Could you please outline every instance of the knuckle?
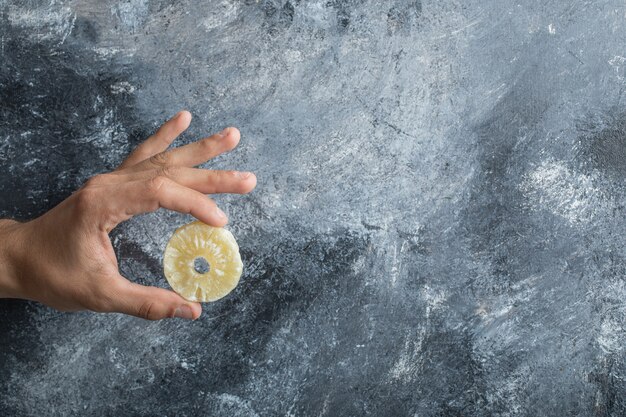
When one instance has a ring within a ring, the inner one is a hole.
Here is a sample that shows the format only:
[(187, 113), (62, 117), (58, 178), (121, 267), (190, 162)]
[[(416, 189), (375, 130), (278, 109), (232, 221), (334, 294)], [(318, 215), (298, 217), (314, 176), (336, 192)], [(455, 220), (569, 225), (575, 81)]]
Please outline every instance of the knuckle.
[(161, 152), (151, 156), (149, 159), (150, 163), (157, 167), (166, 167), (168, 164), (170, 159), (167, 153), (168, 152)]
[(202, 194), (199, 193), (195, 195), (195, 202), (194, 207), (192, 207), (190, 206), (188, 210), (190, 214), (195, 206), (196, 207), (201, 208), (205, 208), (205, 207), (210, 210), (214, 210), (217, 206), (212, 199)]
[(213, 138), (209, 137), (209, 138), (202, 139), (199, 143), (200, 146), (203, 152), (207, 152), (211, 151), (214, 147), (214, 142)]
[(157, 175), (147, 181), (147, 190), (150, 195), (157, 195), (168, 180), (165, 176), (159, 175)]
[(230, 175), (229, 171), (213, 170), (212, 170), (207, 173), (207, 175), (212, 182), (217, 185), (227, 182), (229, 183), (234, 182), (235, 177)]
[(144, 301), (139, 307), (137, 311), (137, 316), (147, 320), (155, 320), (158, 318), (155, 313), (155, 302), (153, 301)]
[(107, 174), (99, 174), (95, 176), (88, 179), (85, 184), (85, 187), (88, 188), (105, 184), (108, 180), (108, 178)]
[(93, 207), (94, 203), (98, 201), (97, 193), (94, 188), (87, 187), (82, 189), (76, 193), (75, 197), (76, 201), (76, 209), (80, 212), (90, 211)]
[(212, 171), (213, 176), (214, 174), (214, 180), (218, 183), (235, 184), (240, 180), (237, 176), (236, 171), (231, 171), (215, 170), (217, 171)]
[(164, 166), (162, 167), (157, 169), (155, 173), (155, 177), (174, 178), (179, 171), (179, 167), (168, 166)]

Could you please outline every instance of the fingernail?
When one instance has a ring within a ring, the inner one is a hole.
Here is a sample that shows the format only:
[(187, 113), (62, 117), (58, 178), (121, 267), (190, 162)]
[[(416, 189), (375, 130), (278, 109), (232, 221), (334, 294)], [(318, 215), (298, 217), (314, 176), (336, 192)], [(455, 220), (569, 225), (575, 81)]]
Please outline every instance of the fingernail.
[(218, 134), (222, 137), (226, 136), (228, 134), (229, 128), (226, 128), (224, 129)]
[(190, 307), (186, 305), (181, 305), (183, 306), (180, 306), (175, 310), (174, 317), (179, 318), (191, 320), (193, 319), (193, 313)]
[(182, 112), (178, 112), (172, 119), (172, 120), (176, 120), (180, 118), (182, 114)]
[(238, 171), (237, 174), (239, 178), (244, 179), (248, 178), (253, 173), (249, 172), (242, 172)]
[(216, 209), (216, 213), (219, 218), (224, 219), (226, 218), (226, 214), (218, 207)]

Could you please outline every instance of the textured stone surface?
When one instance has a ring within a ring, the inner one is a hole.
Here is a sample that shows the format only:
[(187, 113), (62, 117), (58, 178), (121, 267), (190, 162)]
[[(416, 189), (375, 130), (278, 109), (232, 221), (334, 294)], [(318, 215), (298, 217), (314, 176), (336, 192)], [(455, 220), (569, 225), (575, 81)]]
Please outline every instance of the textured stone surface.
[[(241, 248), (246, 271), (238, 288), (227, 299), (208, 305), (198, 322), (148, 322), (120, 315), (62, 314), (30, 302), (0, 301), (0, 415), (354, 416), (543, 415), (617, 416), (626, 414), (626, 219), (626, 114), (623, 94), (626, 74), (626, 6), (622, 1), (456, 0), (437, 1), (299, 0), (195, 1), (0, 1), (0, 215), (28, 219), (46, 211), (96, 173), (110, 169), (169, 115), (187, 107), (196, 117), (179, 145), (231, 124), (242, 128), (241, 147), (207, 166), (254, 170), (260, 185), (250, 196), (219, 196)], [(168, 236), (189, 218), (164, 211), (128, 221), (111, 235), (125, 275), (145, 284), (165, 286), (160, 261)]]

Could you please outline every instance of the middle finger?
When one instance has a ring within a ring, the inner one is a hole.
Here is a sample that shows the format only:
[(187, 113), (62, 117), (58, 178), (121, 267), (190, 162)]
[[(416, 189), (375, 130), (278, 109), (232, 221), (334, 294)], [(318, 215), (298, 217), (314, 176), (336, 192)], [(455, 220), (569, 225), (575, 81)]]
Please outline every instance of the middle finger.
[(160, 176), (174, 181), (179, 184), (205, 194), (227, 193), (240, 194), (247, 194), (255, 188), (257, 180), (255, 175), (250, 172), (246, 172), (230, 170), (210, 170), (204, 169), (172, 166), (156, 169), (133, 172), (129, 172), (125, 170), (120, 173), (115, 175), (111, 174), (105, 175), (104, 183), (109, 184), (120, 184), (140, 180), (149, 180)]
[(135, 165), (124, 170), (127, 172), (135, 172), (175, 166), (192, 167), (203, 163), (223, 153), (231, 150), (235, 148), (239, 142), (240, 138), (239, 130), (230, 126), (219, 133), (184, 146), (179, 147), (166, 152), (159, 153)]

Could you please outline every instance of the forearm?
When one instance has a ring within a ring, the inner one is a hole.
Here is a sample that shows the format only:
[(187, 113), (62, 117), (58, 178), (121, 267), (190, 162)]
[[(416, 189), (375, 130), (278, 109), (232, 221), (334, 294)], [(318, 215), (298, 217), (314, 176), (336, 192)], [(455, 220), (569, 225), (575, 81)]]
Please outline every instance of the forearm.
[(17, 254), (18, 248), (22, 245), (17, 242), (17, 233), (20, 223), (12, 220), (0, 219), (0, 298), (16, 298), (20, 297), (19, 281), (18, 260)]

